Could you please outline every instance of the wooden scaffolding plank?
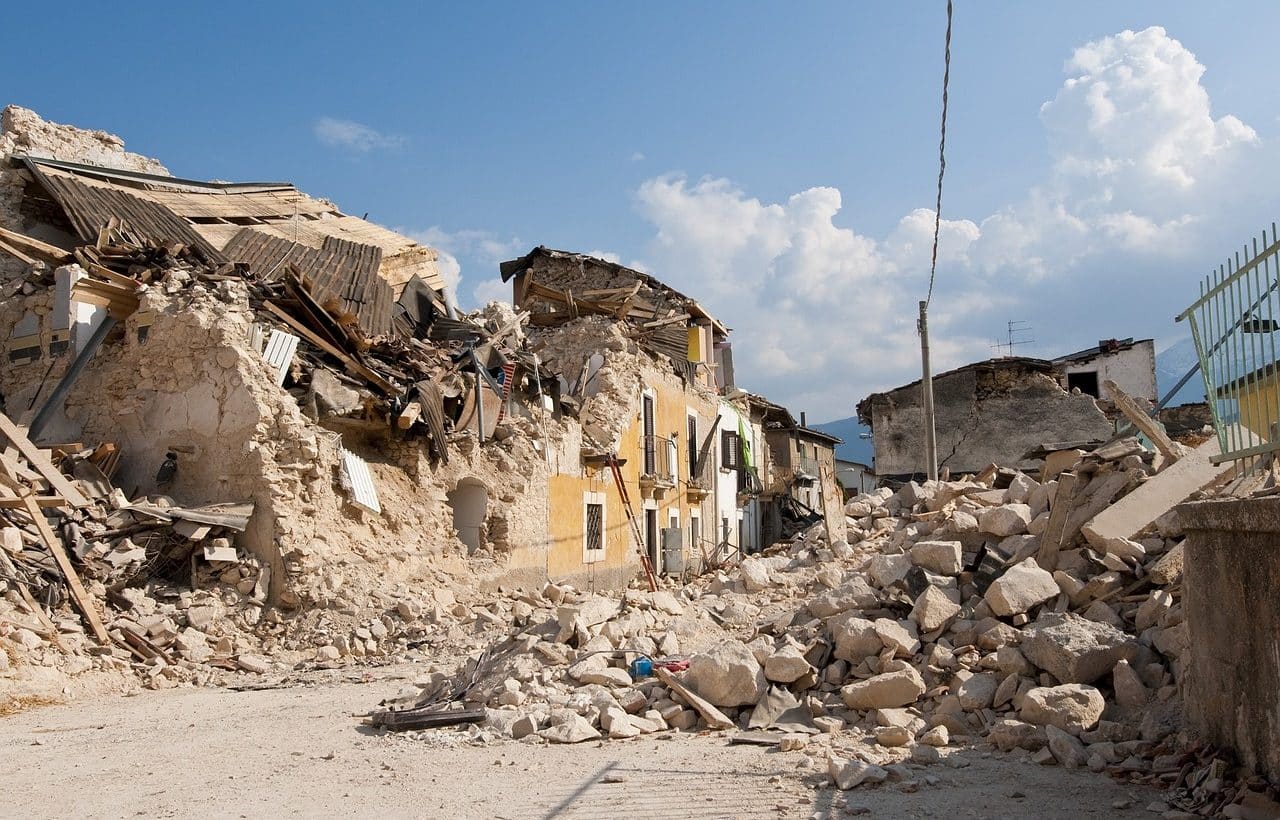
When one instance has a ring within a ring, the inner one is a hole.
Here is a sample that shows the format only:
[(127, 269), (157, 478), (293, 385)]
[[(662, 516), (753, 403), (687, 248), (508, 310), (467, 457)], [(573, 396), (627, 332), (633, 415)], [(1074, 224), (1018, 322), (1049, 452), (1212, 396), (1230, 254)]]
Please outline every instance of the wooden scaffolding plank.
[(66, 499), (69, 505), (76, 508), (83, 508), (89, 506), (90, 502), (51, 462), (46, 452), (30, 441), (22, 429), (4, 414), (0, 412), (0, 434), (9, 441), (36, 471), (46, 480), (56, 493)]

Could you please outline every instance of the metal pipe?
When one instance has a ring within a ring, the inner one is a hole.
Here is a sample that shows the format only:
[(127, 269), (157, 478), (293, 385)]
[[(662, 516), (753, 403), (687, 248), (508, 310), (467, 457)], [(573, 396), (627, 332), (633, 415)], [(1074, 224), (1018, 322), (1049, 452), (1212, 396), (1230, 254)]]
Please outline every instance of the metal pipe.
[(74, 383), (107, 336), (118, 322), (108, 313), (97, 327), (47, 400), (38, 412), (28, 428), (28, 437), (35, 440), (47, 425)]

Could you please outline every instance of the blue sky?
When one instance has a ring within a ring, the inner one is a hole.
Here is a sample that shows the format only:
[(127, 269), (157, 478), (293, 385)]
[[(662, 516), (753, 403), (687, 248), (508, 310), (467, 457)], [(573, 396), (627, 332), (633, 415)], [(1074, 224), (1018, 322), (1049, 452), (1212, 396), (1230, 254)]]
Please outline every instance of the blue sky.
[[(859, 397), (915, 378), (913, 314), (928, 275), (921, 241), (934, 199), (944, 3), (720, 3), (691, 4), (218, 4), (214, 13), (170, 3), (62, 4), (57, 11), (9, 10), (7, 21), (24, 32), (0, 53), (5, 98), (53, 120), (119, 133), (131, 150), (157, 157), (178, 175), (226, 179), (282, 179), (439, 246), (461, 269), (461, 303), (499, 295), (495, 263), (538, 244), (615, 255), (698, 297), (735, 329), (739, 381), (817, 419), (850, 416)], [(1276, 96), (1266, 92), (1278, 64), (1269, 30), (1270, 4), (1238, 2), (1227, 15), (1200, 3), (958, 3), (954, 33), (943, 256), (933, 325), (940, 367), (984, 357), (1007, 319), (1028, 320), (1038, 344), (1019, 352), (1052, 356), (1114, 336), (1153, 336), (1166, 345), (1185, 335), (1170, 319), (1192, 298), (1196, 278), (1277, 215)]]

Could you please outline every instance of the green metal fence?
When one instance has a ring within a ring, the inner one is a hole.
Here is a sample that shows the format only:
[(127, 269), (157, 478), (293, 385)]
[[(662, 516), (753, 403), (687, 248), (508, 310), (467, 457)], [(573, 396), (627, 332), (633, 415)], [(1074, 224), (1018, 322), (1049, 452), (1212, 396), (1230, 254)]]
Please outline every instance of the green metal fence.
[(1189, 321), (1221, 451), (1213, 462), (1239, 461), (1249, 471), (1280, 449), (1280, 376), (1277, 372), (1277, 333), (1280, 327), (1280, 240), (1274, 224), (1203, 279), (1199, 299), (1177, 317), (1177, 321)]

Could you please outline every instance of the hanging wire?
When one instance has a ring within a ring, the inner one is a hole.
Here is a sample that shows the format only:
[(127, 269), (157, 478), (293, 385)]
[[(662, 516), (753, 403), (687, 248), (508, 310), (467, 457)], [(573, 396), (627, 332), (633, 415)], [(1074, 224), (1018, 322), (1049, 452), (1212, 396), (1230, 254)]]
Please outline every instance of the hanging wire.
[(939, 149), (940, 171), (939, 169), (935, 213), (935, 222), (928, 293), (925, 302), (927, 307), (931, 300), (935, 281), (939, 239), (943, 181), (946, 166), (945, 157), (945, 147), (950, 59), (951, 55), (950, 45), (951, 41), (953, 9), (952, 0), (947, 0), (947, 22), (945, 40), (944, 69), (942, 100), (941, 135)]

